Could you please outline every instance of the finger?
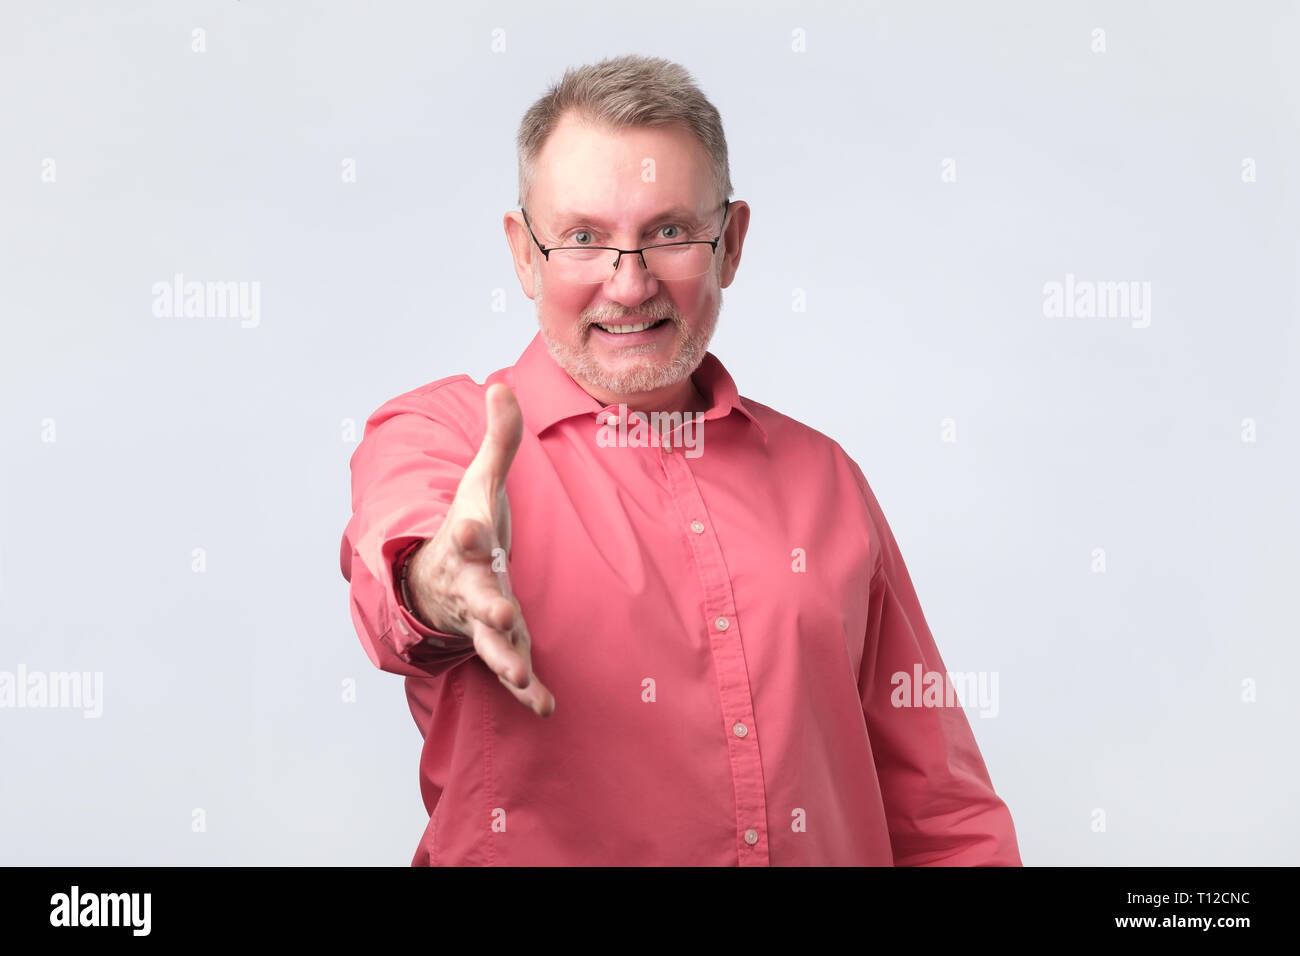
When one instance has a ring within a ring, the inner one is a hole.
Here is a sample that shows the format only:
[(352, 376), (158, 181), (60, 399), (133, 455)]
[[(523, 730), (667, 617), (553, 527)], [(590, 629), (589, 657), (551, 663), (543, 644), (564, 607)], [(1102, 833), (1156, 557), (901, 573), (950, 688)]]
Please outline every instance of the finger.
[(522, 415), (518, 402), (512, 390), (502, 383), (496, 383), (489, 387), (485, 395), (486, 428), (483, 440), (475, 457), (467, 470), (485, 475), (495, 486), (502, 486), (520, 444), (523, 426)]
[(458, 558), (470, 562), (480, 562), (492, 558), (495, 540), (490, 528), (482, 521), (467, 516), (458, 520), (453, 529), (451, 537)]
[(535, 676), (527, 688), (523, 689), (516, 688), (498, 674), (498, 679), (513, 695), (518, 700), (539, 716), (548, 717), (554, 713), (555, 707), (554, 697)]
[(465, 597), (466, 617), (481, 620), (486, 626), (509, 635), (515, 628), (517, 621), (517, 609), (508, 592), (502, 587), (504, 575), (495, 574), (484, 565), (466, 565), (460, 577), (460, 588)]
[(451, 537), (454, 554), (466, 567), (490, 567), (496, 578), (499, 591), (508, 598), (512, 596), (505, 560), (505, 550), (487, 525), (480, 521), (470, 518), (461, 518), (457, 523)]
[(531, 682), (531, 669), (528, 661), (512, 641), (510, 632), (501, 631), (486, 624), (481, 620), (475, 618), (471, 623), (475, 652), (493, 672), (514, 688), (522, 689)]
[(553, 695), (532, 672), (527, 630), (521, 626), (508, 633), (487, 626), (476, 620), (474, 629), (475, 647), (479, 655), (513, 696), (540, 716), (549, 716), (554, 712), (555, 704)]
[(531, 654), (531, 639), (524, 619), (520, 613), (517, 618), (518, 623), (512, 635), (514, 645), (527, 663), (531, 679), (528, 684), (521, 688), (511, 687), (509, 683), (502, 681), (512, 692), (514, 696), (540, 716), (547, 717), (554, 713), (555, 704), (554, 697), (549, 690), (537, 677), (532, 669)]

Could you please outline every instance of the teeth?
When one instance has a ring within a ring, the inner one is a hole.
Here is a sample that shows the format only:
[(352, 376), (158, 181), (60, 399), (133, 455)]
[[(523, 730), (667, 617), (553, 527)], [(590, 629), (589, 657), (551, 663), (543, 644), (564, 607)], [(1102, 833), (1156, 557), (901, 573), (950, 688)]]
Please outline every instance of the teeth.
[(616, 334), (632, 333), (648, 329), (661, 320), (654, 320), (652, 321), (628, 325), (611, 326), (598, 324), (599, 327), (608, 332)]

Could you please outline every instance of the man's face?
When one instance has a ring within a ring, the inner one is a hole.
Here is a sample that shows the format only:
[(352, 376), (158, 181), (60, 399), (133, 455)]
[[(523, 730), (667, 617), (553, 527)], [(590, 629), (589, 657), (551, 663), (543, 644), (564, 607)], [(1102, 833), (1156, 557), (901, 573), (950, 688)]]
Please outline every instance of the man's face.
[[(506, 224), (520, 280), (537, 307), (540, 331), (557, 363), (591, 394), (606, 404), (680, 401), (692, 391), (688, 376), (700, 365), (713, 334), (721, 304), (721, 291), (733, 278), (749, 209), (742, 203), (731, 204), (727, 233), (711, 258), (707, 273), (693, 278), (662, 280), (649, 275), (638, 256), (625, 255), (606, 281), (587, 284), (567, 282), (556, 276), (530, 237), (518, 212), (507, 215)], [(631, 249), (659, 243), (714, 239), (721, 231), (723, 212), (706, 152), (684, 127), (613, 129), (581, 123), (570, 115), (560, 121), (538, 156), (536, 179), (526, 207), (535, 237), (544, 247), (590, 245)], [(654, 328), (636, 332), (607, 331), (604, 327), (628, 326), (644, 322), (661, 322)], [(740, 211), (740, 228), (731, 228)]]

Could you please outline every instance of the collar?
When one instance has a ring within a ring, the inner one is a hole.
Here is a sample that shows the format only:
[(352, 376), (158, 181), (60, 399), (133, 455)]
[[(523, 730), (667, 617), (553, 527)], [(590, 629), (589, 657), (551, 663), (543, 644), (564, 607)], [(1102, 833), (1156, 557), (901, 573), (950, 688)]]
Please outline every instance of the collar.
[[(539, 435), (550, 426), (571, 417), (586, 414), (594, 416), (606, 409), (618, 410), (616, 405), (606, 406), (590, 395), (555, 362), (539, 330), (512, 368), (511, 384), (516, 390), (525, 424), (533, 434)], [(720, 361), (708, 351), (691, 378), (709, 405), (704, 421), (725, 418), (734, 408), (754, 425), (765, 443), (769, 440), (766, 431), (756, 417), (745, 405), (732, 378)]]

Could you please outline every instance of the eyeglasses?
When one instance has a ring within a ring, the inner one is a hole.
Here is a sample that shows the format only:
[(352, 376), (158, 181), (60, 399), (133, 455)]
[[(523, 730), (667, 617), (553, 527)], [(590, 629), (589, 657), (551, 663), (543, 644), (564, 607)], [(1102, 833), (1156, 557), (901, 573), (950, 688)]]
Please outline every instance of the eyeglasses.
[[(709, 272), (723, 230), (712, 240), (696, 240), (659, 244), (631, 250), (597, 246), (555, 246), (548, 248), (541, 245), (533, 231), (526, 212), (521, 207), (526, 225), (534, 241), (550, 265), (556, 279), (569, 283), (588, 284), (603, 283), (615, 275), (623, 254), (639, 256), (643, 267), (656, 279), (671, 280), (694, 278)], [(726, 222), (729, 200), (723, 202), (723, 229)]]

